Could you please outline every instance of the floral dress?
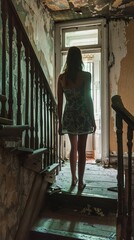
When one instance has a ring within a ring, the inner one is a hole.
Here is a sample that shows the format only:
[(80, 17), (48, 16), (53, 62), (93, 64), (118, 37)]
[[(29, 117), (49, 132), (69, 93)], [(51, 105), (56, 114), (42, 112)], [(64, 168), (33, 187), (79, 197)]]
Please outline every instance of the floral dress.
[(87, 109), (87, 105), (85, 102), (84, 92), (84, 88), (83, 87), (81, 88), (74, 88), (64, 89), (65, 99), (66, 97), (66, 102), (63, 115), (62, 124), (62, 133), (65, 134), (75, 134), (73, 135), (79, 134), (77, 135), (84, 134), (88, 134), (93, 132), (93, 126), (92, 121), (93, 117), (91, 116), (90, 109), (90, 105)]

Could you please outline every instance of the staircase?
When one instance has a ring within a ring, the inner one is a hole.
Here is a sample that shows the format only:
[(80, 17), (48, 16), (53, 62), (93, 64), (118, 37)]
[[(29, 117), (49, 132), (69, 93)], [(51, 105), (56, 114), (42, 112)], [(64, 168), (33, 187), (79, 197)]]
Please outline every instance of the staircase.
[(59, 162), (58, 155), (57, 113), (57, 106), (56, 101), (44, 72), (22, 23), (15, 8), (14, 1), (10, 0), (5, 0), (0, 2), (0, 29), (1, 33), (0, 76), (0, 161), (2, 185), (1, 188), (2, 198), (0, 198), (0, 205), (3, 206), (1, 217), (2, 225), (0, 234), (1, 239), (26, 240), (31, 225), (38, 216), (48, 184), (54, 176), (58, 171)]
[[(108, 176), (108, 172), (102, 168), (97, 166), (90, 166), (90, 174), (92, 175), (90, 178), (90, 184), (86, 179), (89, 179), (88, 169), (84, 172), (86, 173), (85, 179), (86, 183), (86, 189), (81, 193), (77, 192), (77, 185), (74, 189), (69, 189), (70, 184), (68, 178), (70, 178), (67, 170), (63, 168), (57, 177), (56, 183), (50, 185), (47, 191), (46, 196), (46, 201), (44, 202), (44, 206), (30, 231), (29, 240), (41, 240), (50, 239), (54, 240), (65, 239), (72, 239), (91, 240), (116, 239), (116, 210), (117, 204), (116, 193), (112, 192), (108, 192), (106, 189), (111, 183), (110, 177), (103, 183), (103, 179), (99, 181), (96, 177), (93, 184), (92, 181), (94, 176), (92, 168), (99, 172), (105, 175), (104, 171)], [(100, 194), (96, 194), (100, 188), (101, 190)], [(64, 179), (69, 183), (65, 183)], [(98, 190), (96, 186), (100, 184), (98, 188)], [(114, 182), (113, 185), (117, 183)]]

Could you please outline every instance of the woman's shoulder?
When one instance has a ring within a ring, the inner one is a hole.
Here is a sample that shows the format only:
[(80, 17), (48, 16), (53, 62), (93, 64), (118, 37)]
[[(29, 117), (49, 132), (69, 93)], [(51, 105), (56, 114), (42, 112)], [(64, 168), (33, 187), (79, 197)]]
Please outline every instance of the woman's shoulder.
[(91, 77), (91, 73), (86, 71), (85, 71), (80, 72), (86, 77)]
[(81, 73), (81, 77), (86, 81), (92, 80), (91, 79), (91, 73), (86, 71), (82, 71)]

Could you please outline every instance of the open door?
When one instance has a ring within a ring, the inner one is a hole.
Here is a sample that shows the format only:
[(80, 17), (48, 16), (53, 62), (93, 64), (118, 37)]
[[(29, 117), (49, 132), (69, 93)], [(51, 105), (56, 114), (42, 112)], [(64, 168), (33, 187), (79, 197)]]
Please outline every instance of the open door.
[[(109, 102), (105, 98), (105, 93), (103, 93), (104, 89), (101, 88), (107, 84), (104, 82), (105, 78), (103, 77), (104, 73), (104, 56), (105, 52), (103, 48), (102, 39), (102, 22), (89, 23), (87, 24), (79, 24), (79, 26), (77, 22), (77, 27), (73, 24), (63, 24), (57, 25), (56, 32), (56, 49), (59, 51), (56, 51), (56, 57), (58, 64), (56, 67), (56, 80), (62, 70), (64, 66), (67, 54), (69, 47), (74, 46), (78, 46), (81, 50), (83, 58), (84, 66), (84, 70), (90, 72), (92, 77), (92, 89), (91, 89), (95, 115), (95, 119), (97, 127), (96, 133), (88, 135), (87, 146), (86, 151), (88, 156), (97, 159), (107, 158), (109, 150), (108, 149), (108, 130), (106, 125), (101, 120), (105, 118), (103, 108), (104, 110), (104, 103)], [(62, 150), (63, 158), (68, 158), (70, 150), (70, 145), (67, 134), (63, 138)], [(61, 37), (60, 41), (57, 37)], [(107, 107), (105, 103), (105, 111)], [(106, 142), (106, 145), (102, 144), (102, 143)], [(103, 58), (103, 64), (101, 63)]]

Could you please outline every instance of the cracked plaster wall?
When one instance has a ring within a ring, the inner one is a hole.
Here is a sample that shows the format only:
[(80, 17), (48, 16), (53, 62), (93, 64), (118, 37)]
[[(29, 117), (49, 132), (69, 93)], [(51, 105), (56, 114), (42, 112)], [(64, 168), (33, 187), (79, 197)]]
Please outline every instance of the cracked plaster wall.
[[(110, 100), (112, 96), (117, 94), (121, 96), (123, 102), (126, 108), (134, 115), (134, 109), (133, 105), (134, 101), (134, 93), (133, 95), (134, 83), (133, 79), (134, 73), (134, 47), (133, 49), (134, 36), (133, 31), (134, 33), (134, 22), (132, 19), (130, 22), (120, 21), (111, 21), (109, 25), (109, 56), (110, 62), (109, 60), (110, 69), (109, 73), (110, 87)], [(115, 112), (111, 108), (111, 100), (110, 102), (110, 152), (117, 152), (116, 141), (115, 116)], [(123, 142), (124, 148), (124, 152), (128, 151), (127, 150), (126, 145), (127, 141), (126, 136), (127, 131), (124, 123), (124, 131), (123, 135), (124, 143)]]
[(32, 184), (34, 176), (34, 173), (29, 170), (25, 169), (21, 167), (20, 162), (17, 156), (13, 154), (11, 154), (11, 150), (5, 149), (0, 146), (0, 184), (1, 188), (0, 195), (0, 239), (3, 240), (14, 240), (15, 238), (16, 232), (21, 218), (26, 204)]
[(25, 28), (31, 43), (34, 49), (40, 63), (44, 71), (46, 77), (49, 83), (52, 90), (54, 90), (54, 84), (53, 80), (54, 70), (54, 26), (53, 20), (52, 20), (48, 11), (43, 8), (41, 4), (39, 7), (36, 0), (29, 1), (31, 0), (21, 0), (23, 1), (17, 0), (12, 0), (12, 1)]

